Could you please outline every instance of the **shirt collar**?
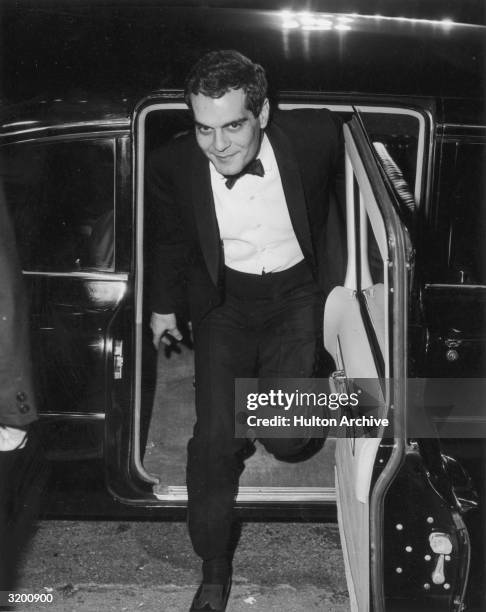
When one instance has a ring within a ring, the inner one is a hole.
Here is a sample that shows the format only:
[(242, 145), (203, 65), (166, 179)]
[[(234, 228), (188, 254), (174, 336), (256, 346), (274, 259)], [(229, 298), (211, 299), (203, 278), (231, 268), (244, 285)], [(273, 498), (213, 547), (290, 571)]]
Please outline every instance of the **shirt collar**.
[(275, 158), (271, 145), (267, 135), (264, 133), (262, 140), (258, 157), (261, 161), (264, 169), (266, 173), (272, 172), (274, 168)]

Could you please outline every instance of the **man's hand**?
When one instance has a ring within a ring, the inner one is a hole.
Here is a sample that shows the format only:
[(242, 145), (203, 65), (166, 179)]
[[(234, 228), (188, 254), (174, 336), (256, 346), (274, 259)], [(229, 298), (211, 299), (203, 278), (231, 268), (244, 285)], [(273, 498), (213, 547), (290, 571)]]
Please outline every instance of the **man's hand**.
[(164, 336), (165, 332), (169, 334), (177, 341), (182, 340), (182, 335), (177, 326), (176, 317), (174, 313), (166, 314), (152, 313), (150, 325), (153, 335), (153, 341), (154, 347), (158, 350), (160, 342), (168, 346), (172, 345), (170, 339)]
[(0, 425), (0, 452), (4, 452), (21, 449), (25, 447), (27, 440), (27, 433), (25, 429), (18, 429), (18, 428)]

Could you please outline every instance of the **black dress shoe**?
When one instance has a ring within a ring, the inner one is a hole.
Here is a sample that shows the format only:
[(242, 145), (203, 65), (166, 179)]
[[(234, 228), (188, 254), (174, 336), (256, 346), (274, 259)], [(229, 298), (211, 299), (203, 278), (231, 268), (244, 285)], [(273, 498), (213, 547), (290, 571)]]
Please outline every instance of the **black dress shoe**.
[(225, 584), (218, 584), (202, 583), (199, 587), (196, 593), (189, 612), (224, 612), (226, 609), (228, 599), (231, 587), (231, 577), (229, 577)]

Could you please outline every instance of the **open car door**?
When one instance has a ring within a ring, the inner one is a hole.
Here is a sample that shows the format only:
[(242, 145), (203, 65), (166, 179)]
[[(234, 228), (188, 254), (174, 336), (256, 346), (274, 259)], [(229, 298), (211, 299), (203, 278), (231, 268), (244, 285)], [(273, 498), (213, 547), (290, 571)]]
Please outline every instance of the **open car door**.
[(335, 461), (339, 525), (352, 611), (364, 612), (384, 610), (382, 530), (384, 494), (396, 475), (404, 456), (407, 364), (407, 309), (412, 250), (407, 230), (397, 210), (397, 203), (384, 181), (373, 151), (359, 117), (355, 115), (344, 128), (346, 153), (346, 192), (348, 261), (344, 286), (334, 288), (327, 300), (324, 319), (324, 340), (326, 348), (334, 358), (336, 368), (331, 381), (337, 391), (361, 393), (367, 399), (365, 408), (358, 406), (361, 415), (375, 418), (377, 425), (371, 428), (347, 427), (346, 437), (337, 439)]

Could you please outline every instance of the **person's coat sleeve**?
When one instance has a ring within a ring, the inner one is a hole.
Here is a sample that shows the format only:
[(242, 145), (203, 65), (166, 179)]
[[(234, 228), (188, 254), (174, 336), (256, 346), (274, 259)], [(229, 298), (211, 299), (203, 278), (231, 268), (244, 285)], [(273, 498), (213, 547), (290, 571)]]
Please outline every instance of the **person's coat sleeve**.
[(149, 303), (151, 311), (159, 313), (180, 313), (186, 311), (186, 291), (188, 256), (190, 245), (176, 198), (171, 173), (172, 160), (170, 147), (165, 147), (150, 154), (146, 165), (145, 177), (146, 272), (149, 282)]
[(16, 248), (13, 228), (9, 218), (3, 191), (0, 186), (0, 424), (15, 427), (24, 427), (37, 418), (36, 401), (32, 376), (31, 359), (30, 353), (28, 303)]

